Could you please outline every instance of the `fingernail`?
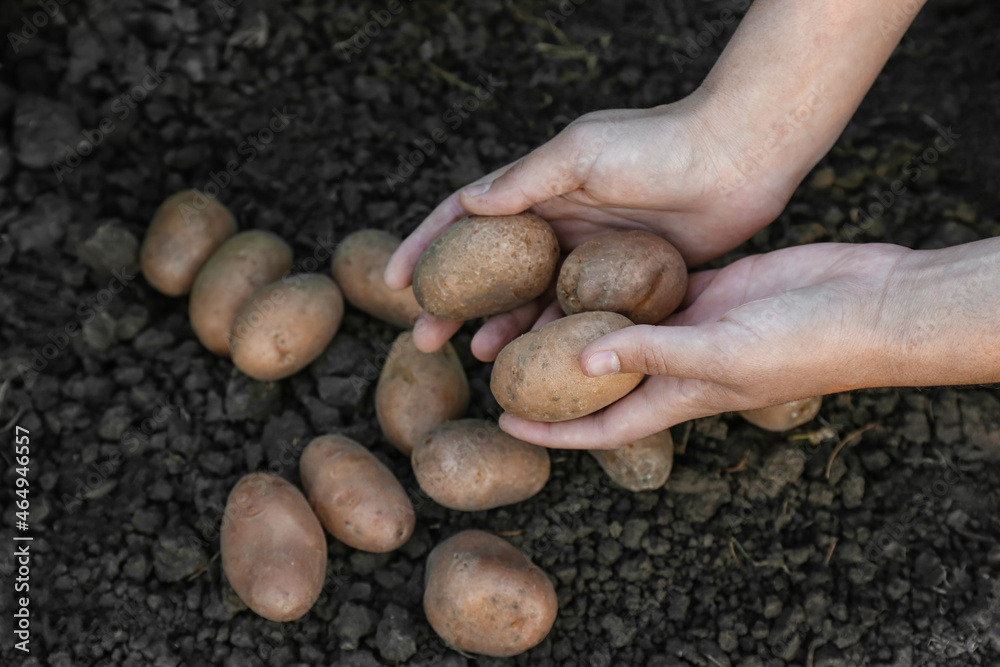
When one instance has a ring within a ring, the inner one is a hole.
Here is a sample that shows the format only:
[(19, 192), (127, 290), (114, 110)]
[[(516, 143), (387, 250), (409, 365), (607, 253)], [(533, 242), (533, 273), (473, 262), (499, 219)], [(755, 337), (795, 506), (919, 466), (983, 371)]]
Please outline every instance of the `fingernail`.
[(466, 194), (471, 197), (477, 197), (481, 196), (487, 192), (490, 188), (493, 183), (490, 182), (470, 186), (464, 190)]
[(586, 373), (591, 377), (598, 377), (620, 373), (621, 367), (620, 360), (616, 352), (612, 351), (601, 351), (590, 356), (586, 364)]

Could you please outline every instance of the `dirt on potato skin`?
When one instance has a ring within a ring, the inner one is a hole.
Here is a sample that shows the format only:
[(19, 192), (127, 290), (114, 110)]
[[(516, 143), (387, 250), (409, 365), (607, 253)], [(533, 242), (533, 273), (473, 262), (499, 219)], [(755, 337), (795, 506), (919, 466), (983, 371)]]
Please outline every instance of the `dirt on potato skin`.
[[(1000, 654), (997, 523), (1000, 394), (992, 387), (865, 391), (828, 398), (819, 416), (842, 436), (876, 423), (827, 468), (837, 443), (765, 433), (728, 414), (672, 429), (682, 449), (666, 489), (634, 495), (613, 487), (587, 453), (554, 451), (552, 480), (538, 496), (518, 506), (471, 514), (448, 511), (421, 495), (406, 460), (380, 437), (373, 406), (374, 383), (396, 332), (351, 309), (328, 353), (308, 370), (278, 384), (254, 384), (197, 344), (187, 319), (187, 300), (158, 296), (127, 263), (130, 239), (140, 240), (157, 205), (173, 191), (215, 183), (243, 229), (269, 229), (293, 243), (297, 270), (326, 272), (335, 243), (355, 229), (374, 225), (404, 235), (452, 189), (529, 151), (586, 110), (659, 105), (694, 91), (736, 26), (722, 12), (742, 14), (744, 2), (422, 3), (343, 5), (129, 0), (68, 3), (15, 50), (8, 34), (27, 35), (38, 5), (16, 1), (0, 8), (7, 39), (0, 64), (0, 294), (3, 377), (13, 379), (0, 406), (0, 428), (10, 421), (31, 431), (31, 655), (12, 650), (12, 549), (0, 549), (0, 661), (17, 665), (295, 665), (468, 665), (475, 661), (448, 650), (427, 626), (421, 606), (424, 560), (431, 547), (462, 529), (477, 528), (503, 533), (555, 579), (561, 610), (551, 635), (531, 652), (510, 660), (478, 659), (479, 665), (807, 665), (993, 665)], [(997, 8), (970, 1), (928, 3), (831, 153), (811, 172), (777, 222), (713, 266), (750, 253), (821, 240), (884, 241), (930, 249), (997, 235)], [(217, 556), (222, 507), (235, 481), (252, 470), (269, 469), (298, 484), (297, 455), (313, 435), (342, 432), (366, 444), (401, 478), (417, 509), (418, 529), (406, 547), (390, 555), (363, 554), (332, 541), (325, 594), (304, 620), (279, 626), (245, 611), (222, 576)], [(487, 367), (471, 359), (469, 326), (455, 339), (474, 390), (470, 416), (496, 416)], [(56, 174), (45, 138), (97, 137), (102, 141)], [(15, 533), (14, 466), (5, 464), (0, 539), (9, 546)], [(868, 224), (859, 216), (900, 178), (906, 186), (883, 217)], [(944, 130), (954, 141), (931, 160), (927, 152)], [(817, 433), (825, 423), (813, 422), (791, 435)], [(688, 38), (708, 43), (692, 58)], [(11, 464), (9, 437), (1, 454)]]

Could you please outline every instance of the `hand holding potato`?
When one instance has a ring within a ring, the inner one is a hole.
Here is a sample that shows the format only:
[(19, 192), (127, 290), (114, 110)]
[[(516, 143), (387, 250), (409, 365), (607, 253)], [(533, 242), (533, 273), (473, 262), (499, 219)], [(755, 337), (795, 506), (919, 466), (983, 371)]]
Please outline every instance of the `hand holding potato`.
[(610, 333), (588, 345), (579, 358), (585, 373), (593, 377), (640, 372), (651, 375), (635, 391), (598, 413), (563, 423), (532, 422), (507, 413), (500, 418), (502, 428), (517, 438), (540, 445), (569, 448), (604, 448), (621, 446), (690, 419), (857, 388), (886, 385), (886, 349), (883, 343), (890, 337), (889, 323), (879, 317), (880, 307), (891, 312), (906, 305), (912, 291), (904, 286), (895, 290), (895, 298), (879, 305), (877, 295), (893, 293), (888, 285), (895, 266), (913, 252), (887, 245), (815, 244), (744, 258), (721, 270), (692, 273), (686, 308), (666, 319), (665, 326), (638, 325)]

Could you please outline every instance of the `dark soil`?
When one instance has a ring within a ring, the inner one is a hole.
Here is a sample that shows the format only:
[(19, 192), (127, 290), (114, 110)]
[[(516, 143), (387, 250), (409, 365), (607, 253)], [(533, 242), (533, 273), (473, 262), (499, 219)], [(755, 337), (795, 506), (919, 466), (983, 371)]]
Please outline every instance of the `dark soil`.
[[(602, 108), (651, 106), (676, 99), (696, 88), (734, 29), (733, 24), (681, 70), (673, 57), (724, 11), (744, 2), (582, 2), (564, 21), (557, 2), (394, 3), (268, 3), (261, 0), (70, 0), (35, 33), (24, 26), (43, 10), (19, 0), (0, 6), (1, 32), (32, 35), (3, 45), (0, 93), (0, 294), (3, 393), (0, 405), (4, 465), (0, 559), (0, 663), (17, 665), (82, 666), (502, 665), (833, 666), (997, 665), (1000, 660), (1000, 394), (993, 388), (864, 391), (827, 398), (820, 419), (792, 434), (767, 434), (729, 415), (676, 427), (673, 436), (684, 451), (665, 490), (634, 495), (614, 487), (587, 453), (554, 452), (553, 479), (539, 496), (518, 506), (470, 515), (447, 511), (420, 494), (407, 461), (381, 439), (372, 404), (373, 383), (395, 331), (353, 311), (324, 358), (292, 379), (270, 386), (251, 382), (197, 344), (187, 320), (186, 301), (157, 295), (129, 265), (154, 209), (170, 193), (188, 187), (209, 188), (213, 172), (242, 227), (273, 230), (294, 244), (300, 271), (326, 271), (330, 248), (353, 229), (375, 226), (405, 234), (448, 192), (548, 139), (579, 113)], [(1000, 56), (997, 3), (938, 0), (924, 10), (834, 149), (805, 181), (779, 220), (721, 263), (747, 253), (822, 240), (885, 241), (929, 249), (998, 235)], [(304, 620), (284, 626), (247, 611), (221, 576), (217, 530), (228, 491), (246, 472), (269, 468), (297, 483), (296, 455), (311, 437), (341, 431), (372, 447), (411, 491), (420, 525), (405, 549), (382, 557), (354, 551), (332, 541), (327, 590)], [(556, 582), (561, 612), (551, 635), (533, 651), (512, 660), (470, 659), (448, 650), (426, 624), (421, 604), (424, 557), (437, 541), (473, 526), (502, 533), (534, 559)], [(14, 535), (30, 535), (31, 656), (13, 649)], [(30, 430), (30, 529), (15, 530), (14, 425)], [(486, 367), (470, 358), (468, 327), (457, 339), (474, 391), (472, 415), (496, 415)], [(900, 177), (908, 186), (879, 221), (858, 216)], [(372, 38), (337, 47), (389, 6), (399, 9)], [(98, 146), (54, 170), (63, 143), (78, 144), (85, 130)], [(927, 160), (939, 125), (958, 135), (950, 149)], [(245, 142), (273, 122), (282, 129), (260, 150)], [(830, 461), (839, 440), (872, 423), (864, 434)], [(745, 469), (720, 473), (747, 457)], [(239, 175), (221, 177), (231, 160)]]

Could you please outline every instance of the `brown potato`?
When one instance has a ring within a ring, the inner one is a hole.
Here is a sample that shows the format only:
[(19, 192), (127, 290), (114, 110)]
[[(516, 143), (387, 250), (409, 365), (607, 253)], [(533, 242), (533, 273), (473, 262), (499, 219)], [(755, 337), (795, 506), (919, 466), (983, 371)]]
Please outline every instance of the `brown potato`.
[(291, 248), (277, 236), (269, 232), (255, 230), (240, 233), (227, 240), (205, 264), (195, 280), (190, 296), (189, 311), (192, 326), (198, 338), (207, 349), (220, 356), (230, 356), (230, 332), (237, 312), (258, 289), (281, 278), (292, 266), (293, 254)]
[(266, 619), (280, 622), (296, 620), (306, 614), (319, 597), (325, 581), (327, 562), (327, 542), (319, 521), (301, 492), (291, 484), (278, 476), (266, 473), (252, 473), (242, 478), (230, 492), (220, 533), (222, 567), (234, 591), (249, 608)]
[(432, 430), (420, 440), (412, 453), (412, 464), (419, 485), (430, 497), (443, 506), (460, 511), (480, 511), (520, 502), (537, 494), (548, 481), (550, 472), (550, 458), (546, 449), (517, 439), (501, 431), (496, 423), (480, 419), (465, 419), (448, 422)]
[(190, 292), (198, 272), (223, 242), (238, 231), (235, 218), (225, 205), (195, 190), (185, 190), (168, 197), (157, 209), (140, 250), (140, 267), (148, 283), (162, 293), (171, 296), (180, 296)]
[(450, 646), (461, 651), (496, 657), (510, 657), (530, 649), (544, 640), (554, 623), (558, 609), (558, 601), (553, 585), (543, 571), (535, 565), (518, 549), (500, 537), (479, 530), (469, 530), (457, 534), (438, 545), (428, 556), (425, 577), (424, 609), (430, 626)]
[(530, 212), (516, 215), (492, 217), (471, 216), (459, 221), (440, 235), (421, 257), (414, 272), (413, 286), (416, 299), (424, 310), (443, 320), (461, 321), (508, 311), (531, 301), (542, 294), (553, 280), (559, 258), (559, 246), (554, 232), (545, 220)]
[(403, 453), (409, 455), (417, 443), (427, 432), (445, 422), (462, 417), (468, 407), (470, 395), (468, 382), (463, 368), (451, 344), (447, 343), (439, 351), (429, 354), (419, 351), (413, 343), (411, 332), (403, 332), (395, 341), (378, 381), (375, 398), (377, 418), (387, 439)]
[(232, 323), (230, 342), (233, 364), (247, 375), (260, 381), (273, 381), (293, 375), (320, 356), (335, 335), (342, 321), (344, 310), (343, 298), (339, 289), (331, 279), (322, 274), (303, 274), (288, 277), (261, 288), (241, 307)]
[(672, 469), (674, 449), (671, 432), (667, 429), (613, 450), (589, 450), (596, 460), (614, 482), (630, 491), (636, 492), (658, 489), (666, 483)]
[(738, 412), (741, 416), (749, 422), (763, 429), (776, 432), (791, 430), (812, 420), (818, 413), (822, 404), (822, 397), (810, 397), (759, 409)]
[(640, 230), (605, 233), (582, 244), (568, 255), (560, 270), (557, 288), (557, 298), (566, 314), (594, 311), (609, 311), (624, 315), (636, 324), (658, 324), (681, 304), (687, 288), (688, 275), (684, 259), (676, 248), (660, 236)]
[(384, 272), (390, 256), (401, 243), (400, 239), (382, 230), (366, 229), (349, 234), (337, 248), (332, 261), (332, 275), (342, 290), (347, 301), (357, 308), (373, 316), (400, 328), (411, 328), (422, 311), (414, 296), (412, 286), (401, 290), (389, 290), (384, 281)]
[(525, 419), (548, 422), (564, 421), (588, 415), (622, 398), (639, 384), (644, 376), (639, 373), (624, 373), (594, 378), (585, 376), (580, 366), (580, 356), (589, 343), (607, 334), (632, 325), (628, 319), (616, 313), (588, 312), (568, 316), (552, 322), (537, 330), (524, 334), (507, 345), (500, 353), (495, 362), (491, 379), (492, 392), (503, 409)]
[(303, 452), (300, 462), (302, 483), (310, 503), (323, 525), (334, 537), (351, 547), (370, 552), (380, 553), (392, 551), (403, 545), (412, 534), (415, 524), (415, 513), (406, 491), (390, 470), (362, 445), (346, 437), (335, 435), (326, 435), (313, 439)]

